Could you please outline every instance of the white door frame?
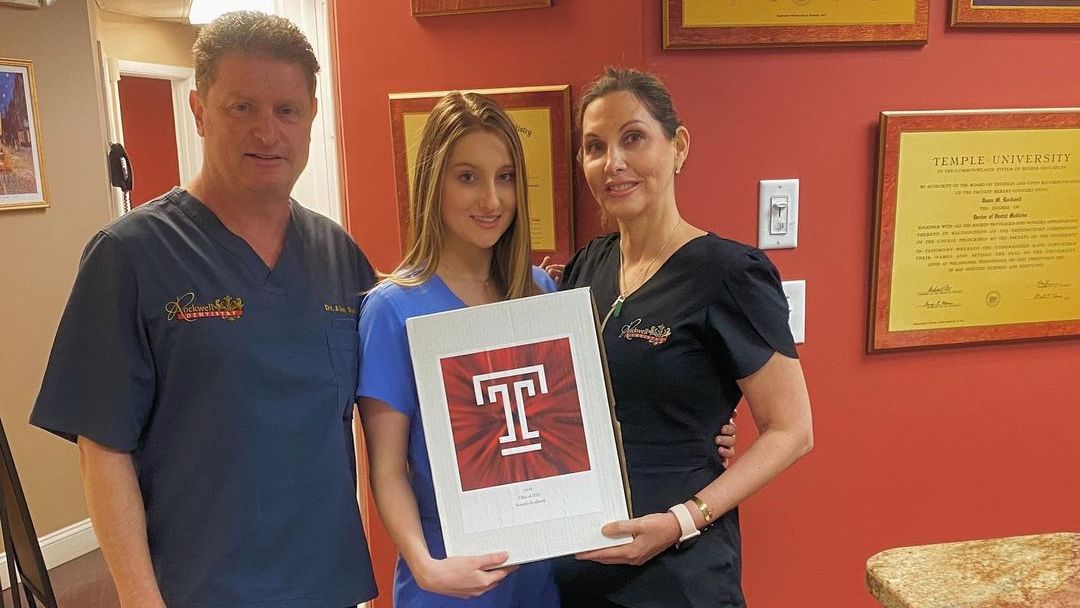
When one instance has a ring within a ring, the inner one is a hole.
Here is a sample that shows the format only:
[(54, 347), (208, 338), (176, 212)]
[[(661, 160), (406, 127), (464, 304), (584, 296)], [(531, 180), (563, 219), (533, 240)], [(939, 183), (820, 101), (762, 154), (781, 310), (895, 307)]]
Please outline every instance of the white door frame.
[[(176, 154), (181, 184), (187, 183), (200, 169), (202, 161), (202, 148), (193, 117), (189, 109), (188, 92), (195, 88), (194, 69), (187, 67), (157, 64), (107, 58), (108, 80), (109, 140), (124, 144), (124, 136), (118, 83), (122, 76), (129, 76), (170, 80), (174, 127), (177, 147)], [(123, 194), (114, 187), (114, 218), (123, 213)]]
[[(338, 126), (334, 78), (336, 71), (332, 63), (328, 0), (275, 0), (276, 13), (293, 21), (308, 38), (321, 65), (321, 77), (317, 79), (316, 95), (319, 110), (313, 124), (308, 164), (294, 187), (293, 196), (301, 204), (322, 214), (339, 224), (345, 220), (337, 130)], [(107, 76), (106, 106), (109, 116), (108, 127), (109, 141), (124, 143), (118, 87), (119, 78), (124, 75), (171, 80), (180, 182), (185, 184), (200, 170), (202, 161), (202, 146), (188, 104), (188, 92), (195, 88), (193, 68), (132, 61), (103, 57)], [(114, 218), (123, 213), (123, 197), (118, 188), (113, 188), (112, 214)]]
[(316, 94), (318, 111), (312, 126), (311, 141), (308, 164), (293, 189), (293, 197), (301, 204), (326, 216), (338, 224), (343, 224), (344, 219), (339, 152), (338, 147), (335, 68), (332, 64), (331, 33), (327, 0), (276, 0), (276, 13), (295, 23), (308, 39), (320, 64), (320, 76), (317, 80)]

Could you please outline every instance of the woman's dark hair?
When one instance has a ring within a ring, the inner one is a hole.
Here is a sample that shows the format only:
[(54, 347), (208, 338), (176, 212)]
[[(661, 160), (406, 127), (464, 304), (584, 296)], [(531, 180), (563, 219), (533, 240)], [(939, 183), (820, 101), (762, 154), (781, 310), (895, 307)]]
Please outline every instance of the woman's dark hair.
[(669, 139), (674, 138), (676, 131), (682, 124), (675, 109), (669, 92), (663, 83), (651, 74), (631, 68), (608, 66), (600, 76), (587, 87), (579, 102), (576, 114), (576, 126), (581, 130), (584, 112), (589, 104), (602, 97), (615, 92), (624, 91), (632, 93), (638, 100), (660, 124)]

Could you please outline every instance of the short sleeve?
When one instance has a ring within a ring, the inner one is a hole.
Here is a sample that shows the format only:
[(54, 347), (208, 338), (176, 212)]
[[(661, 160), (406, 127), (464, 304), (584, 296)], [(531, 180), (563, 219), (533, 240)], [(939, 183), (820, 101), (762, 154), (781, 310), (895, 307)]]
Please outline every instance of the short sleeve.
[(385, 403), (394, 409), (411, 417), (417, 412), (418, 404), (404, 318), (397, 310), (390, 295), (385, 288), (377, 288), (367, 296), (363, 305), (359, 322), (359, 367), (357, 396), (376, 399)]
[(582, 248), (576, 252), (566, 264), (564, 268), (562, 279), (558, 288), (564, 290), (588, 286), (591, 276), (595, 271), (595, 267), (601, 257), (614, 246), (618, 238), (618, 233), (609, 233), (609, 234), (594, 238)]
[(715, 341), (718, 354), (726, 370), (736, 378), (744, 378), (759, 370), (776, 351), (790, 358), (798, 358), (789, 324), (789, 310), (786, 297), (781, 286), (779, 273), (764, 253), (756, 249), (747, 249), (735, 259), (720, 283), (716, 299), (707, 309), (708, 331)]
[(532, 276), (533, 280), (540, 292), (545, 294), (554, 292), (557, 290), (557, 286), (545, 270), (533, 265), (532, 270)]
[(116, 238), (100, 231), (84, 250), (75, 282), (57, 332), (41, 388), (30, 419), (32, 424), (72, 441), (81, 435), (110, 448), (125, 451), (135, 450), (152, 407), (156, 388), (154, 364), (147, 331), (138, 304), (138, 282), (134, 269)]

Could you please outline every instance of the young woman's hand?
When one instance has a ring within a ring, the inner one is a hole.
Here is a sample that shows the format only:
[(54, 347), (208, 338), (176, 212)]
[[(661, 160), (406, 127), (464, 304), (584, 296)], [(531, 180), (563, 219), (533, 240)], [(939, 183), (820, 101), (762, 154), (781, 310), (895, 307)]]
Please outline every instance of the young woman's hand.
[(738, 414), (736, 409), (727, 424), (723, 425), (714, 440), (717, 447), (718, 455), (723, 459), (725, 468), (729, 466), (731, 459), (735, 457), (736, 434), (737, 428), (735, 420)]
[(508, 559), (508, 552), (499, 552), (485, 555), (454, 557), (428, 560), (420, 567), (413, 570), (413, 574), (419, 586), (429, 592), (465, 599), (477, 597), (492, 589), (510, 573), (516, 570), (516, 566), (494, 569)]
[(561, 281), (565, 265), (566, 264), (552, 264), (550, 256), (545, 256), (543, 260), (539, 263), (539, 268), (545, 271), (554, 282), (558, 285)]

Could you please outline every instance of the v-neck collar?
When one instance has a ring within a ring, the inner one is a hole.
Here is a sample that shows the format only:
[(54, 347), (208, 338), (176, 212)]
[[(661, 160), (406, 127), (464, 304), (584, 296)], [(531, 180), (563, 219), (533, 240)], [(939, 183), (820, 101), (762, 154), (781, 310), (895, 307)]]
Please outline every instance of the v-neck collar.
[(433, 282), (437, 287), (445, 292), (452, 300), (455, 303), (462, 308), (467, 308), (469, 307), (449, 286), (437, 273), (432, 273), (431, 278), (428, 280)]
[(296, 204), (290, 199), (290, 219), (286, 229), (282, 250), (273, 268), (268, 267), (262, 259), (244, 239), (228, 229), (208, 206), (189, 192), (180, 188), (174, 188), (168, 195), (188, 217), (202, 228), (218, 244), (236, 257), (255, 281), (273, 294), (284, 295), (285, 289), (281, 281), (275, 280), (276, 276), (288, 275), (288, 270), (293, 264), (293, 254), (294, 242), (298, 247)]
[[(623, 303), (642, 291), (659, 276), (664, 273), (670, 261), (679, 256), (692, 244), (701, 239), (715, 235), (710, 232), (706, 233), (692, 238), (674, 250), (670, 256), (658, 267), (656, 271), (643, 282), (638, 287), (623, 298)], [(614, 246), (611, 253), (613, 260), (614, 271), (609, 279), (613, 284), (609, 282), (609, 286), (612, 290), (614, 299), (620, 298), (621, 294), (619, 277), (621, 268), (621, 235), (617, 235), (613, 242)]]

